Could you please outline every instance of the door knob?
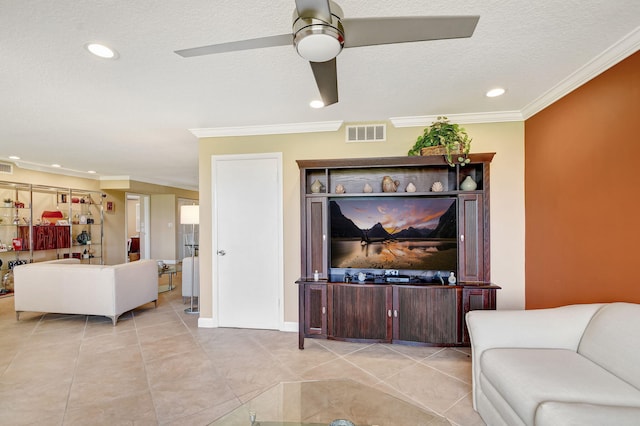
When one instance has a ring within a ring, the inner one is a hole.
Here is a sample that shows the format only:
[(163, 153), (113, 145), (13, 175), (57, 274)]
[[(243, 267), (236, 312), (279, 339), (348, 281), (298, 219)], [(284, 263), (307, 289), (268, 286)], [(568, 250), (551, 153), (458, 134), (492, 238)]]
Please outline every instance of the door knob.
[(226, 254), (227, 253), (223, 250), (218, 250), (217, 253), (219, 256), (225, 256)]

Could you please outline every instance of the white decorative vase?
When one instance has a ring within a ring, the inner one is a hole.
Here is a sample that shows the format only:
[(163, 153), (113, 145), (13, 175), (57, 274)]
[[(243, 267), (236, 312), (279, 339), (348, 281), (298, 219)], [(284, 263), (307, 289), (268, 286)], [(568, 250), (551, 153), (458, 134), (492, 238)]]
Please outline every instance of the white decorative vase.
[(444, 189), (443, 184), (439, 181), (437, 181), (433, 183), (431, 189), (434, 192), (442, 192)]
[(367, 183), (364, 185), (363, 192), (366, 193), (372, 193), (373, 191), (373, 189), (371, 185)]
[(464, 191), (472, 191), (476, 189), (477, 187), (477, 183), (470, 177), (472, 176), (467, 176), (460, 185), (460, 188)]
[(321, 182), (317, 179), (312, 183), (311, 188), (312, 193), (319, 193), (321, 190), (322, 186)]
[(407, 192), (411, 193), (416, 192), (416, 186), (411, 182), (407, 185), (406, 189), (406, 193)]

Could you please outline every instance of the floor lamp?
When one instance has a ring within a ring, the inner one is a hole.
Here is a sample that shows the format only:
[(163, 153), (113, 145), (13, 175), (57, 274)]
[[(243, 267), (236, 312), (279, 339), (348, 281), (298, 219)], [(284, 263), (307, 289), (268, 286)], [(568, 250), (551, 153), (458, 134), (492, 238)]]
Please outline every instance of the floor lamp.
[(195, 284), (195, 225), (199, 224), (199, 205), (181, 205), (180, 216), (181, 224), (186, 225), (192, 225), (191, 255), (192, 260), (191, 265), (191, 301), (190, 308), (185, 309), (184, 312), (190, 314), (195, 314), (199, 313), (199, 300), (198, 305), (195, 309), (194, 306)]

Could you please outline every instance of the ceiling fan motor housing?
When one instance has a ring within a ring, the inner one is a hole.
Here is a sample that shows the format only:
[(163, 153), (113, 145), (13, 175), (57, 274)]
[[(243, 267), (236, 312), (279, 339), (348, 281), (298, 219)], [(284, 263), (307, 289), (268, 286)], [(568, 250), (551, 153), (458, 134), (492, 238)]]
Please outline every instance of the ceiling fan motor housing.
[(331, 22), (327, 22), (323, 20), (312, 17), (296, 17), (293, 24), (294, 44), (299, 55), (310, 62), (325, 62), (334, 59), (342, 50), (344, 43), (344, 30), (340, 21), (340, 17), (331, 12)]

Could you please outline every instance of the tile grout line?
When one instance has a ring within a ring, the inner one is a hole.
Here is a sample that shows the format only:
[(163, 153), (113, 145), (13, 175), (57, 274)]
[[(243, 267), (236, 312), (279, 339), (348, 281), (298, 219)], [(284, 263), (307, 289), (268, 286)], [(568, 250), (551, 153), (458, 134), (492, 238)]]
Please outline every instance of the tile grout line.
[[(142, 362), (142, 368), (143, 368), (147, 386), (147, 392), (148, 392), (153, 406), (156, 423), (159, 424), (159, 419), (158, 406), (154, 397), (147, 368), (147, 361), (145, 360), (144, 353), (142, 349), (142, 345), (140, 339), (139, 331), (137, 322), (135, 320), (135, 310), (131, 310), (131, 319), (133, 322), (133, 326), (136, 336), (137, 347), (139, 351)], [(157, 310), (157, 304), (156, 307)]]
[(78, 366), (80, 360), (80, 356), (84, 342), (87, 329), (87, 325), (89, 320), (88, 314), (85, 319), (82, 336), (80, 340), (78, 347), (76, 359), (74, 365), (73, 371), (67, 392), (67, 395), (60, 425), (63, 426), (68, 413), (71, 393), (75, 382)]

